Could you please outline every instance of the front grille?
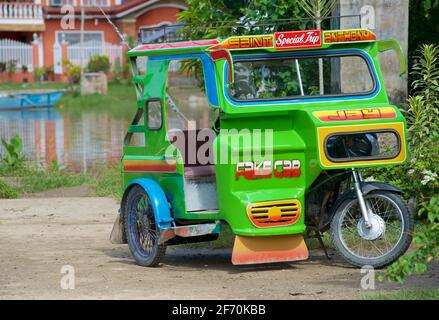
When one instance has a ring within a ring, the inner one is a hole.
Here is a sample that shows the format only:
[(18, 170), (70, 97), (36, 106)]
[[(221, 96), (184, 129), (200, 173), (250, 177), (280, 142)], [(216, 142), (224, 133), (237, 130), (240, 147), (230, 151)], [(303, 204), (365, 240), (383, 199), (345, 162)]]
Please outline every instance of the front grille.
[(295, 223), (298, 219), (301, 213), (301, 203), (297, 200), (282, 200), (280, 201), (274, 201), (264, 202), (249, 204), (247, 207), (247, 213), (249, 218), (253, 224), (257, 227), (267, 227), (280, 226), (291, 225)]

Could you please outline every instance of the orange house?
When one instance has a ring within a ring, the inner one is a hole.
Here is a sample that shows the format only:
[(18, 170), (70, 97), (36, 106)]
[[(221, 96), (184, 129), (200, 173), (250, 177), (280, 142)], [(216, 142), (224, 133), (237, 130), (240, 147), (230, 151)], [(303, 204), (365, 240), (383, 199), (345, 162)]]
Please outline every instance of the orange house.
[[(81, 42), (81, 24), (84, 24), (83, 31), (82, 46), (86, 46), (91, 53), (86, 53), (86, 59), (96, 48), (105, 47), (109, 54), (124, 58), (121, 53), (121, 41), (114, 29), (107, 21), (99, 9), (100, 6), (117, 26), (126, 38), (131, 37), (136, 40), (140, 33), (158, 41), (161, 35), (154, 36), (157, 27), (175, 23), (179, 12), (186, 9), (186, 4), (184, 0), (21, 0), (5, 1), (0, 0), (0, 62), (7, 63), (7, 59), (17, 59), (18, 65), (27, 65), (30, 72), (34, 67), (54, 67), (56, 75), (62, 73), (61, 61), (66, 55), (74, 61), (80, 51), (76, 50)], [(70, 48), (67, 53), (63, 47)]]

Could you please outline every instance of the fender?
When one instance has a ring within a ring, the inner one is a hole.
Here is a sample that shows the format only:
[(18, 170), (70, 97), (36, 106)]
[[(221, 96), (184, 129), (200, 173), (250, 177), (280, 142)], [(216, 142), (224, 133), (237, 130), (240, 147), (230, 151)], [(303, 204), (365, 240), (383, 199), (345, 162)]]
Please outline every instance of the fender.
[(157, 182), (152, 179), (148, 178), (140, 178), (131, 182), (127, 187), (124, 194), (123, 199), (125, 198), (129, 190), (132, 186), (137, 185), (141, 186), (145, 191), (150, 199), (154, 212), (155, 219), (160, 229), (166, 229), (172, 226), (175, 220), (171, 216), (167, 198), (165, 194), (162, 189)]
[[(361, 186), (363, 195), (366, 195), (373, 191), (382, 190), (391, 192), (399, 194), (403, 194), (402, 190), (392, 185), (382, 182), (362, 182)], [(336, 201), (332, 207), (329, 213), (329, 221), (331, 221), (334, 215), (336, 210), (339, 206), (343, 202), (348, 199), (356, 199), (356, 191), (352, 188), (343, 193)]]

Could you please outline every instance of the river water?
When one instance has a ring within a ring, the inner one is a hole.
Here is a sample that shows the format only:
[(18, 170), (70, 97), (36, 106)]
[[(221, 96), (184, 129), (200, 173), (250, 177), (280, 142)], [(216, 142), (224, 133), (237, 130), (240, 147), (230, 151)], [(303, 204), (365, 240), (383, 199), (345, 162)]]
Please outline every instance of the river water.
[[(6, 111), (0, 112), (0, 137), (8, 140), (16, 134), (22, 137), (24, 154), (26, 158), (35, 160), (48, 165), (54, 160), (62, 167), (77, 171), (85, 171), (99, 165), (115, 164), (120, 160), (122, 149), (123, 139), (130, 121), (128, 116), (123, 116), (102, 112), (82, 112), (73, 116), (54, 108), (28, 111)], [(4, 147), (0, 145), (0, 156), (4, 154)]]

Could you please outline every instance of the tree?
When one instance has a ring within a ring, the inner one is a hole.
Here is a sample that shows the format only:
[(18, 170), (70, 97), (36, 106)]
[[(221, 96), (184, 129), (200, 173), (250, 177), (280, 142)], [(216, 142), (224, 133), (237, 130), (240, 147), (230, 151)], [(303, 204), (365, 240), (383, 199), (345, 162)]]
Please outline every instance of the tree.
[[(330, 16), (334, 7), (336, 6), (337, 0), (303, 0), (303, 8), (306, 13), (311, 17), (315, 19), (316, 23), (316, 29), (321, 29), (322, 18)], [(324, 90), (323, 67), (323, 60), (319, 59), (318, 63), (319, 71), (319, 87), (320, 95), (324, 95)]]
[(439, 43), (439, 0), (426, 0), (422, 1), (414, 0), (410, 0), (409, 5), (409, 42), (408, 51), (409, 71), (416, 62), (415, 57), (417, 48), (419, 48), (421, 44), (435, 44)]
[[(262, 22), (296, 18), (303, 18), (307, 16), (302, 9), (302, 0), (253, 0), (188, 0), (188, 9), (180, 13), (177, 21), (185, 25), (181, 31), (185, 39), (204, 39), (225, 38), (232, 35), (255, 34), (261, 34), (287, 30), (302, 29), (306, 29), (306, 22), (302, 21), (292, 23), (290, 22), (276, 25), (256, 26)], [(199, 81), (199, 85), (203, 87), (202, 69), (198, 61), (194, 60), (190, 60), (182, 64), (182, 71), (194, 74)]]
[[(305, 17), (305, 13), (302, 9), (302, 1), (298, 0), (257, 0), (253, 1), (245, 0), (226, 0), (222, 1), (208, 0), (188, 0), (188, 9), (180, 13), (178, 20), (186, 25), (182, 31), (186, 38), (195, 39), (204, 39), (220, 37), (227, 37), (234, 34), (253, 33), (257, 33), (261, 34), (273, 31), (274, 26), (258, 27), (251, 26), (262, 21), (273, 21), (283, 19), (287, 19)], [(277, 27), (285, 30), (289, 28), (282, 25)]]

